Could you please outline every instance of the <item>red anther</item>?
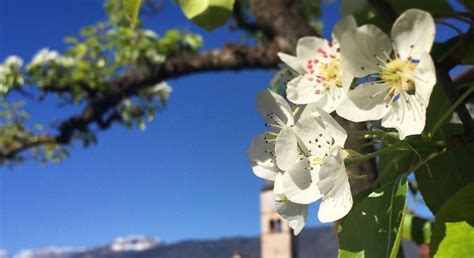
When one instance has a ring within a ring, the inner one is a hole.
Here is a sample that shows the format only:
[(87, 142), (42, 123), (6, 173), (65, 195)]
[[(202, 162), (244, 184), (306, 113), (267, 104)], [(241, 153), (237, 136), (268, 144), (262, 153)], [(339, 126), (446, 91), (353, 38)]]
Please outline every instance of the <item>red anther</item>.
[(320, 89), (316, 89), (315, 93), (319, 95), (321, 92), (321, 90)]
[(335, 50), (338, 52), (340, 52), (340, 48), (339, 47)]
[(334, 55), (330, 55), (331, 58), (335, 59), (336, 57)]
[(316, 64), (319, 63), (319, 60), (315, 59), (312, 61)]

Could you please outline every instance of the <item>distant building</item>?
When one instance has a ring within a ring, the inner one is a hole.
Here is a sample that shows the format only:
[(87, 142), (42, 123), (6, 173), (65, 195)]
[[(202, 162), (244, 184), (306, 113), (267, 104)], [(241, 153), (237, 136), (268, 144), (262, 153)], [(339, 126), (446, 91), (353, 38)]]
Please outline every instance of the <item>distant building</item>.
[(289, 226), (288, 222), (280, 217), (276, 210), (274, 201), (273, 184), (267, 184), (262, 190), (260, 194), (261, 227), (261, 258), (297, 258), (297, 240)]

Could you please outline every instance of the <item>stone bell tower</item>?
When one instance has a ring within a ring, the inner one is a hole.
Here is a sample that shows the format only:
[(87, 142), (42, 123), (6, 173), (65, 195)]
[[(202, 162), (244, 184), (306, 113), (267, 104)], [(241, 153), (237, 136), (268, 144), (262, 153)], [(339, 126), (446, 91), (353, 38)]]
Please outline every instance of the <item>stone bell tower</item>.
[(280, 217), (276, 210), (274, 202), (273, 184), (267, 184), (262, 190), (260, 194), (261, 225), (261, 258), (297, 258), (296, 245), (296, 239), (287, 221)]

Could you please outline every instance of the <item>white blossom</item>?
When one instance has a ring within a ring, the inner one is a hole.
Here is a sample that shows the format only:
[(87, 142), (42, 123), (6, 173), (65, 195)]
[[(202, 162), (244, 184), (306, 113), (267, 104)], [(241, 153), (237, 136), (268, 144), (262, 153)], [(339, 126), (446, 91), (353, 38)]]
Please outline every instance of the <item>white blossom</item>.
[(352, 75), (344, 70), (344, 60), (341, 60), (339, 42), (342, 36), (345, 32), (356, 28), (356, 24), (355, 19), (351, 16), (347, 16), (335, 25), (333, 32), (333, 41), (329, 43), (326, 39), (315, 37), (307, 37), (301, 38), (298, 42), (296, 50), (296, 57), (281, 53), (278, 54), (282, 61), (296, 72), (298, 75), (287, 84), (287, 96), (289, 100), (296, 104), (306, 104), (315, 102), (327, 112), (331, 112), (335, 110), (339, 104), (340, 100), (344, 97), (349, 88), (353, 78)]
[(285, 196), (281, 179), (282, 177), (280, 174), (279, 177), (275, 182), (274, 186), (275, 202), (275, 206), (277, 211), (284, 219), (288, 220), (290, 228), (292, 228), (295, 235), (298, 235), (304, 227), (306, 222), (307, 216), (308, 205), (296, 203), (292, 202)]
[(347, 62), (346, 69), (359, 78), (368, 76), (373, 79), (363, 83), (347, 93), (347, 97), (337, 110), (338, 115), (356, 122), (382, 119), (382, 126), (397, 128), (401, 140), (410, 135), (420, 134), (424, 130), (426, 115), (426, 109), (428, 105), (431, 93), (436, 82), (435, 68), (431, 57), (429, 53), (433, 44), (435, 32), (435, 27), (433, 19), (430, 14), (421, 10), (411, 9), (404, 12), (395, 22), (391, 31), (391, 39), (377, 27), (372, 25), (365, 25), (344, 34), (341, 43), (341, 54)]
[[(304, 226), (307, 214), (307, 205), (322, 198), (322, 208), (319, 213), (320, 220), (325, 222), (337, 220), (346, 214), (352, 206), (352, 199), (346, 170), (343, 161), (343, 157), (339, 156), (346, 140), (347, 134), (343, 128), (326, 112), (315, 103), (307, 105), (301, 112), (294, 112), (284, 98), (270, 91), (261, 91), (257, 97), (257, 107), (260, 112), (267, 120), (267, 124), (272, 130), (261, 134), (255, 137), (248, 151), (249, 162), (255, 175), (274, 182), (274, 191), (277, 210), (282, 217), (288, 220), (295, 233), (299, 233)], [(331, 208), (338, 212), (330, 213)]]
[(8, 56), (4, 62), (4, 65), (7, 66), (8, 66), (14, 69), (20, 69), (23, 64), (23, 60), (20, 57), (12, 55), (13, 56)]
[(53, 50), (47, 49), (49, 48), (45, 48), (40, 50), (39, 50), (33, 58), (29, 65), (27, 66), (32, 67), (38, 65), (42, 65), (47, 63), (56, 59), (60, 56), (58, 52)]

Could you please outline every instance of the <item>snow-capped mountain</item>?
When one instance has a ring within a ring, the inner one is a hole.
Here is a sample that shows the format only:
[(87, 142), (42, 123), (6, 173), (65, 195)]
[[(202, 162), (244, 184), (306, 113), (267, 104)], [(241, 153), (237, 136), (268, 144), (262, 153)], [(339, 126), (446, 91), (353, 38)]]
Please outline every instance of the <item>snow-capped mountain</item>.
[(26, 249), (19, 251), (15, 256), (14, 254), (13, 258), (63, 258), (68, 257), (73, 254), (83, 251), (82, 249), (72, 248), (45, 247), (47, 248), (38, 249), (34, 250), (30, 249)]
[[(66, 248), (50, 247), (39, 249), (25, 249), (20, 251), (11, 258), (69, 258), (81, 257), (83, 254), (110, 255), (111, 258), (125, 253), (145, 251), (162, 245), (161, 241), (155, 238), (137, 235), (129, 235), (131, 236), (117, 237), (112, 243), (91, 249)], [(0, 258), (10, 258), (5, 251), (0, 250)]]
[(136, 251), (144, 251), (153, 248), (162, 244), (161, 241), (158, 240), (154, 238), (137, 235), (130, 235), (132, 236), (120, 237), (116, 238), (112, 244), (110, 245), (110, 249), (115, 252)]

